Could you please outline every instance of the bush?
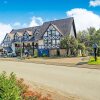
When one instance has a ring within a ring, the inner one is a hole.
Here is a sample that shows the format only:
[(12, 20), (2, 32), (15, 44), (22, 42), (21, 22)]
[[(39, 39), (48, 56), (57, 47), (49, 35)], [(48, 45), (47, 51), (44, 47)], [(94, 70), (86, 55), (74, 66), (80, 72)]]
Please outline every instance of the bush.
[(38, 52), (35, 48), (34, 53), (34, 58), (37, 58), (38, 56)]
[(100, 46), (99, 46), (97, 51), (97, 55), (100, 56)]
[(11, 73), (9, 77), (6, 76), (6, 72), (3, 72), (0, 76), (0, 100), (21, 100), (21, 98), (20, 93), (21, 93), (19, 88), (16, 84), (16, 78), (14, 74), (15, 73)]
[(16, 79), (15, 74), (13, 73), (11, 73), (9, 77), (7, 77), (6, 72), (3, 72), (0, 76), (0, 100), (52, 100), (51, 97), (51, 95), (47, 95), (45, 98), (41, 93), (39, 93), (35, 91), (36, 92), (30, 91), (29, 86), (25, 84), (23, 79), (22, 78), (20, 79)]
[(46, 55), (44, 52), (43, 57), (47, 57), (47, 53)]

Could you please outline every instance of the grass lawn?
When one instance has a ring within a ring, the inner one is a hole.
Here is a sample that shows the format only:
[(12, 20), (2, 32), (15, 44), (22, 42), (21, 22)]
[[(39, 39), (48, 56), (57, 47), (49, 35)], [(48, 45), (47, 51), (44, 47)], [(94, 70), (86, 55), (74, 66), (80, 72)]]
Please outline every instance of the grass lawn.
[(88, 64), (95, 65), (100, 65), (100, 57), (97, 57), (97, 61), (95, 61), (94, 57), (91, 57), (88, 63)]

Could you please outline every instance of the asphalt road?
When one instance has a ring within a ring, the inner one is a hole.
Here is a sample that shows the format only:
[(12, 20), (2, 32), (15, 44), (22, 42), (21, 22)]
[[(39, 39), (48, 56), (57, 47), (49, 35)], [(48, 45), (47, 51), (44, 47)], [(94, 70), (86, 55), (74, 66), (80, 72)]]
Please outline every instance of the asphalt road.
[(82, 100), (100, 100), (100, 70), (92, 69), (79, 68), (71, 67), (58, 66), (52, 65), (37, 64), (31, 63), (18, 62), (8, 61), (0, 61), (0, 72), (5, 71), (9, 73), (12, 72), (16, 73), (18, 77), (21, 77), (25, 79), (26, 80), (36, 82), (50, 87), (58, 91), (63, 91), (65, 93), (69, 93), (74, 94), (82, 98), (84, 99)]

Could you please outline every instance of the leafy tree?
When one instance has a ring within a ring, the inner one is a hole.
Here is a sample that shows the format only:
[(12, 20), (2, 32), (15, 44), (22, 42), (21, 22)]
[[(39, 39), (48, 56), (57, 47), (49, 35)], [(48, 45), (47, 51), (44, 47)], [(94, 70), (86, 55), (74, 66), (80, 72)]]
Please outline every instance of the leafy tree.
[[(91, 54), (93, 51), (93, 47), (91, 46), (95, 43), (97, 43), (98, 46), (100, 46), (100, 29), (96, 31), (96, 29), (92, 27), (89, 28), (85, 31), (81, 31), (77, 33), (77, 39), (79, 43), (83, 43), (85, 46), (87, 51)], [(98, 50), (99, 50), (99, 49), (98, 48)]]
[(78, 43), (78, 49), (82, 50), (83, 51), (84, 51), (86, 47), (85, 47), (84, 43)]
[[(77, 50), (79, 49), (82, 50), (83, 53), (85, 49), (86, 50), (90, 53), (88, 54), (92, 54), (93, 50), (93, 47), (92, 47), (94, 43), (97, 43), (98, 46), (100, 46), (100, 29), (97, 30), (93, 27), (91, 27), (86, 30), (81, 31), (77, 32), (77, 39), (75, 39), (75, 38), (71, 36), (67, 36), (61, 40), (61, 44), (60, 42), (61, 48), (63, 48), (68, 49), (66, 50), (69, 51), (70, 50), (72, 55), (73, 55), (77, 54)], [(98, 54), (99, 56), (100, 49), (99, 47), (98, 50)], [(67, 52), (67, 54), (69, 53)]]
[(87, 29), (89, 34), (90, 35), (91, 35), (95, 34), (96, 30), (94, 27), (91, 27)]
[(78, 42), (73, 36), (69, 36), (67, 35), (66, 37), (61, 40), (60, 44), (61, 48), (67, 49), (67, 55), (69, 55), (69, 49), (71, 54), (72, 55), (76, 56), (77, 52)]

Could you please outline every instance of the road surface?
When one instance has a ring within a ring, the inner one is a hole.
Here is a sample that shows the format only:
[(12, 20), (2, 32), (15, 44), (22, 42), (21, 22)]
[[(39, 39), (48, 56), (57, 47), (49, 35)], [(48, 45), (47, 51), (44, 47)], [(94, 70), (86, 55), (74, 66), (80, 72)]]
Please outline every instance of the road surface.
[(50, 87), (58, 91), (58, 90), (63, 92), (66, 93), (70, 93), (76, 95), (80, 97), (84, 100), (100, 100), (100, 70), (92, 69), (79, 68), (71, 67), (58, 66), (52, 65), (37, 64), (31, 63), (18, 62), (8, 61), (0, 61), (0, 72), (5, 71), (9, 73), (12, 72), (16, 73), (18, 77), (21, 77), (25, 79), (26, 80), (36, 82)]

